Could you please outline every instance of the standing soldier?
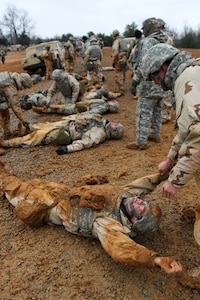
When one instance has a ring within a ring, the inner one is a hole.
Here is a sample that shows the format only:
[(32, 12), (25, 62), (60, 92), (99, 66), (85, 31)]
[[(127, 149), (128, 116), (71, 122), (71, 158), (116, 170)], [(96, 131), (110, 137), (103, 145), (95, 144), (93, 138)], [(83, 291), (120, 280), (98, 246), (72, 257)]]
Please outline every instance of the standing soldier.
[(96, 74), (98, 83), (102, 83), (104, 81), (104, 77), (101, 71), (102, 71), (102, 67), (101, 62), (103, 55), (100, 47), (96, 38), (97, 37), (91, 37), (90, 42), (90, 47), (89, 45), (85, 53), (85, 60), (87, 71), (87, 75), (88, 85), (90, 85), (94, 84), (94, 75)]
[(46, 79), (49, 80), (51, 79), (51, 75), (53, 70), (53, 54), (50, 50), (50, 48), (51, 47), (47, 46), (43, 48), (42, 57), (44, 60), (45, 65), (46, 69)]
[[(21, 109), (19, 103), (18, 94), (18, 90), (20, 90), (27, 87), (30, 88), (32, 84), (32, 81), (30, 76), (26, 73), (20, 73), (22, 74), (6, 72), (1, 72), (0, 75), (0, 126), (3, 130), (3, 139), (7, 139), (10, 138), (11, 134), (10, 129), (10, 119), (9, 108), (11, 108), (16, 117), (20, 120), (19, 127), (18, 125), (19, 129), (21, 126), (21, 122), (24, 127), (29, 128), (29, 123), (23, 118)], [(5, 154), (5, 150), (1, 148), (0, 149), (0, 155), (4, 155)]]
[(114, 41), (112, 47), (112, 63), (114, 70), (114, 78), (115, 82), (117, 85), (117, 92), (122, 92), (120, 93), (124, 94), (124, 85), (126, 72), (127, 64), (127, 60), (129, 56), (129, 51), (127, 45), (125, 41), (120, 35), (118, 30), (114, 30), (112, 34)]
[(76, 58), (74, 45), (69, 41), (64, 44), (64, 48), (62, 50), (61, 54), (62, 64), (64, 68), (64, 70), (68, 72), (69, 73), (73, 73), (74, 69), (75, 58)]

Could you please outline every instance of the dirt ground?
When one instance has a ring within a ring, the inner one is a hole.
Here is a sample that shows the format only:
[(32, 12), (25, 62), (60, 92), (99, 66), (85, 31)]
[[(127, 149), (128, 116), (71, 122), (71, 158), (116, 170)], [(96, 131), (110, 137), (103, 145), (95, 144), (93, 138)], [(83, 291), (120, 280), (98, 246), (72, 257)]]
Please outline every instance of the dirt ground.
[[(75, 236), (65, 231), (63, 227), (54, 227), (46, 226), (34, 229), (25, 225), (15, 217), (10, 206), (1, 195), (0, 200), (0, 217), (1, 221), (0, 238), (1, 247), (0, 254), (0, 266), (1, 270), (0, 283), (0, 300), (67, 300), (71, 299), (83, 300), (87, 299), (104, 300), (118, 299), (123, 300), (173, 300), (177, 299), (186, 300), (200, 300), (200, 294), (197, 290), (193, 290), (178, 283), (175, 276), (167, 275), (160, 270), (135, 269), (118, 264), (111, 259), (101, 247), (98, 241), (81, 237)], [(133, 141), (135, 132), (135, 113), (136, 103), (129, 91), (131, 72), (130, 69), (127, 73), (125, 95), (119, 98), (120, 108), (119, 113), (104, 116), (113, 121), (120, 122), (124, 125), (125, 131), (123, 139), (118, 141), (107, 141), (97, 147), (75, 153), (59, 156), (55, 152), (55, 146), (41, 146), (30, 148), (9, 149), (1, 159), (6, 164), (6, 168), (23, 180), (37, 178), (64, 183), (71, 186), (80, 184), (82, 177), (87, 174), (100, 175), (106, 175), (109, 179), (109, 183), (122, 185), (142, 176), (150, 174), (167, 155), (172, 139), (175, 135), (174, 122), (175, 114), (172, 112), (172, 121), (162, 126), (160, 143), (150, 142), (148, 148), (143, 151), (128, 150), (125, 145)], [(183, 217), (182, 209), (186, 206), (200, 202), (200, 194), (195, 182), (191, 180), (179, 193), (175, 201), (168, 200), (161, 195), (162, 184), (146, 199), (151, 200), (155, 199), (162, 209), (163, 214), (161, 228), (154, 236), (138, 236), (135, 241), (165, 256), (171, 256), (182, 263), (185, 267), (192, 268), (200, 265), (199, 247), (195, 242), (193, 236), (193, 222), (189, 219)], [(25, 52), (9, 52), (6, 58), (5, 65), (0, 64), (0, 71), (22, 71), (21, 59), (25, 57)], [(34, 122), (59, 119), (59, 115), (38, 115), (30, 110), (24, 112), (30, 122)], [(50, 85), (52, 81), (41, 81), (32, 87), (31, 91), (25, 90), (20, 94), (46, 90)], [(104, 71), (107, 86), (113, 91), (115, 87), (113, 77), (113, 71)], [(110, 48), (104, 48), (103, 66), (111, 66)], [(77, 57), (75, 71), (82, 74), (81, 58)], [(200, 50), (192, 53), (196, 57), (200, 57)], [(16, 119), (12, 116), (13, 129), (16, 125)]]

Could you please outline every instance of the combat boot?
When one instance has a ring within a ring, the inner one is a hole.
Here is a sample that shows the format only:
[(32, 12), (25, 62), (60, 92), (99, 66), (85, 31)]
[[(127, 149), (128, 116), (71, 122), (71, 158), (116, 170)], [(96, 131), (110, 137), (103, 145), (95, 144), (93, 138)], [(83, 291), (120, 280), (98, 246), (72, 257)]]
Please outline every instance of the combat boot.
[(147, 148), (147, 144), (142, 144), (130, 143), (132, 144), (128, 144), (126, 147), (126, 148), (134, 150), (145, 150)]
[(88, 106), (85, 104), (80, 102), (76, 102), (78, 103), (75, 103), (75, 106), (78, 113), (84, 112), (88, 110)]
[(4, 156), (2, 155), (6, 154), (6, 150), (1, 147), (0, 148), (0, 156)]
[(0, 156), (4, 155), (6, 152), (6, 150), (1, 147), (2, 144), (1, 144), (3, 140), (1, 138), (0, 142)]
[(44, 107), (42, 107), (32, 106), (32, 110), (37, 113), (40, 114), (44, 113)]
[(149, 135), (148, 140), (156, 143), (160, 142), (160, 137), (156, 137), (150, 136)]

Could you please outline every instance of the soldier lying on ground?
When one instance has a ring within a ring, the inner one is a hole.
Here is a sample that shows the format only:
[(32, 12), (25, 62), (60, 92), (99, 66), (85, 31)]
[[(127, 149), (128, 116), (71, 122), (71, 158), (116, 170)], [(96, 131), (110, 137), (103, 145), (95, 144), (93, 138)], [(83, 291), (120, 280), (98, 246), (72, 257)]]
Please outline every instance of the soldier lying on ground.
[(149, 235), (156, 231), (159, 227), (161, 215), (161, 209), (157, 204), (149, 203), (142, 199), (148, 194), (153, 191), (158, 184), (166, 178), (157, 173), (137, 179), (130, 183), (124, 186), (116, 186), (108, 184), (107, 178), (100, 176), (87, 176), (84, 181), (84, 185), (80, 187), (70, 187), (66, 185), (35, 179), (25, 182), (22, 181), (12, 174), (6, 171), (2, 163), (0, 161), (0, 180), (2, 193), (14, 207), (14, 212), (16, 216), (29, 226), (38, 227), (45, 224), (52, 225), (63, 225), (67, 231), (73, 234), (91, 237), (98, 239), (106, 252), (117, 262), (137, 268), (154, 268), (159, 267), (168, 274), (181, 273), (181, 277), (187, 278), (185, 284), (191, 287), (199, 288), (199, 277), (195, 278), (195, 282), (183, 269), (181, 263), (169, 257), (163, 257), (154, 251), (147, 248), (136, 243), (133, 239), (136, 235)]
[(119, 108), (119, 104), (118, 102), (113, 100), (107, 101), (103, 99), (96, 99), (96, 98), (88, 100), (88, 99), (84, 97), (82, 101), (77, 102), (73, 104), (54, 104), (46, 105), (46, 98), (45, 94), (41, 93), (38, 93), (29, 95), (24, 95), (20, 98), (20, 102), (21, 108), (22, 108), (27, 110), (32, 108), (33, 111), (40, 114), (41, 113), (53, 113), (65, 115), (69, 115), (79, 113), (86, 111), (93, 114), (97, 114), (114, 113), (118, 112)]
[(41, 114), (42, 113), (53, 113), (65, 115), (69, 115), (79, 113), (86, 111), (89, 113), (94, 114), (116, 113), (117, 113), (119, 109), (119, 103), (116, 101), (106, 101), (102, 99), (92, 99), (90, 100), (86, 100), (78, 102), (74, 104), (58, 105), (52, 105), (40, 107), (34, 106), (32, 106), (32, 110), (37, 113)]
[(100, 115), (96, 114), (83, 113), (81, 114), (73, 115), (64, 117), (59, 121), (55, 122), (35, 123), (32, 127), (32, 132), (29, 134), (24, 136), (2, 141), (0, 143), (1, 146), (7, 148), (24, 146), (29, 147), (39, 145), (45, 145), (49, 144), (60, 145), (57, 150), (57, 154), (60, 155), (85, 149), (90, 148), (103, 142), (108, 139), (120, 139), (123, 135), (123, 126), (119, 123), (114, 123), (104, 118)]
[[(28, 110), (32, 108), (32, 106), (40, 107), (49, 106), (56, 104), (57, 105), (61, 105), (61, 101), (55, 101), (55, 104), (52, 100), (51, 105), (47, 105), (47, 93), (45, 90), (44, 92), (40, 92), (32, 94), (20, 96), (20, 105), (22, 109)], [(89, 100), (99, 99), (107, 101), (114, 99), (121, 96), (121, 93), (117, 93), (110, 91), (107, 87), (98, 85), (95, 85), (87, 91), (84, 92), (82, 97), (82, 101)], [(73, 76), (77, 77), (76, 73), (75, 72)], [(80, 77), (79, 82), (80, 82), (82, 77)], [(83, 81), (82, 84), (84, 85)]]

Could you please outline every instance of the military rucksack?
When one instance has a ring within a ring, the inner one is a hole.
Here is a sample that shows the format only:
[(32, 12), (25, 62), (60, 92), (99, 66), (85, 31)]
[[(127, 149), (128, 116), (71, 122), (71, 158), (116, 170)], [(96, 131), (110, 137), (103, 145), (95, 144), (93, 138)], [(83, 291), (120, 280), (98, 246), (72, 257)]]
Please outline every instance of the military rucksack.
[(124, 38), (122, 38), (121, 40), (120, 38), (119, 45), (120, 52), (129, 52), (130, 50), (130, 48), (129, 48), (127, 40)]

